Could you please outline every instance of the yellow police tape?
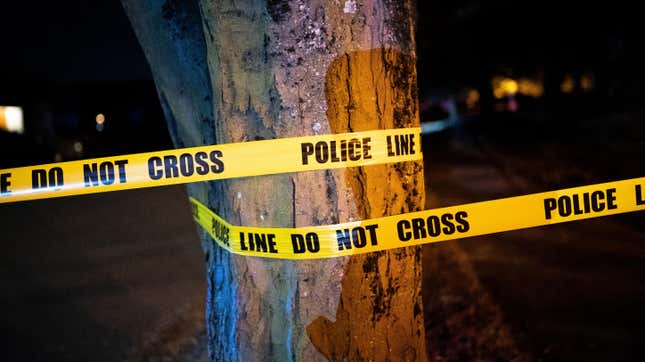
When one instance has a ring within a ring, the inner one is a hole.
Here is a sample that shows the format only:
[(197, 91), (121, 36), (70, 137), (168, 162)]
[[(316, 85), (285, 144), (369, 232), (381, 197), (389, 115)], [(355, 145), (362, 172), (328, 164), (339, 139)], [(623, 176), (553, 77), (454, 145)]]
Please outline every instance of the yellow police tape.
[(312, 259), (345, 256), (501, 232), (616, 214), (645, 210), (645, 178), (632, 179), (481, 202), (333, 225), (292, 228), (269, 228), (233, 226), (195, 199), (191, 198), (194, 218), (211, 236), (219, 246), (233, 253), (244, 255), (286, 259)]
[(222, 179), (293, 172), (362, 166), (422, 159), (420, 128), (403, 128), (339, 134), (276, 139), (207, 146), (58, 163), (0, 170), (0, 203), (67, 196)]

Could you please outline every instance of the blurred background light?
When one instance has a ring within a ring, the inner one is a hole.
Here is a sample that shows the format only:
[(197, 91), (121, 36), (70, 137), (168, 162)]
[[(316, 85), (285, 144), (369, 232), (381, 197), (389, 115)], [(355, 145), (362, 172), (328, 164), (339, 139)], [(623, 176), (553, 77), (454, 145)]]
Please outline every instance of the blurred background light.
[(75, 141), (73, 145), (73, 148), (76, 153), (81, 154), (83, 151), (83, 143), (79, 141)]
[(561, 82), (560, 88), (563, 93), (571, 93), (574, 91), (576, 84), (575, 80), (572, 75), (568, 74), (566, 74), (563, 79), (562, 84)]
[(472, 88), (467, 91), (465, 102), (468, 109), (472, 109), (476, 107), (478, 105), (480, 98), (480, 94), (478, 90)]
[(535, 98), (539, 98), (543, 95), (544, 91), (544, 87), (541, 81), (528, 78), (520, 78), (518, 82), (518, 92), (523, 95)]
[(98, 114), (97, 114), (95, 118), (96, 122), (96, 129), (98, 132), (102, 132), (104, 129), (105, 118), (104, 114), (100, 113)]
[(496, 99), (501, 99), (508, 96), (514, 95), (518, 92), (519, 88), (517, 81), (511, 78), (503, 77), (494, 77), (492, 80), (493, 93)]
[(21, 107), (9, 106), (0, 106), (0, 130), (4, 130), (10, 132), (21, 134), (24, 132), (24, 122), (23, 111)]
[(592, 74), (583, 74), (580, 79), (580, 87), (583, 92), (589, 92), (593, 90), (594, 86), (594, 78)]

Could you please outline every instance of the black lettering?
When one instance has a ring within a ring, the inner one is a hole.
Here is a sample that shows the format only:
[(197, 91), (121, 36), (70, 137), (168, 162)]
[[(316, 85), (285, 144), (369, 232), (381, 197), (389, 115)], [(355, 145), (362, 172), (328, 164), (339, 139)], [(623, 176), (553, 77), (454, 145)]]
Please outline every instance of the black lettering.
[(245, 242), (244, 233), (242, 232), (240, 232), (240, 249), (244, 251), (248, 251), (250, 249), (246, 246)]
[(559, 217), (566, 217), (576, 215), (587, 214), (593, 212), (600, 212), (604, 210), (616, 209), (618, 207), (616, 201), (616, 189), (612, 188), (603, 191), (599, 190), (590, 193), (588, 192), (581, 194), (563, 195), (557, 198), (548, 198), (544, 200), (545, 219), (552, 219), (553, 211), (557, 210)]
[[(278, 250), (276, 248), (275, 234), (248, 233), (248, 240), (245, 240), (245, 234), (242, 232), (240, 232), (240, 246), (241, 250), (248, 251), (252, 251), (268, 253), (278, 253)], [(248, 245), (244, 242), (247, 241)]]
[(154, 156), (155, 157), (151, 157), (148, 161), (148, 170), (150, 179), (154, 180), (158, 180), (162, 178), (163, 176), (163, 171), (158, 169), (158, 168), (162, 166), (162, 162), (161, 158)]
[(414, 239), (417, 240), (421, 238), (426, 238), (425, 221), (423, 218), (416, 218), (412, 219), (412, 227), (413, 231)]
[(441, 225), (439, 217), (433, 215), (427, 218), (427, 229), (429, 236), (434, 237), (435, 237), (441, 234)]
[(51, 188), (59, 188), (64, 186), (63, 170), (59, 167), (53, 167), (47, 171), (44, 169), (36, 169), (32, 170), (32, 189), (37, 189), (50, 187)]
[(127, 179), (125, 167), (128, 163), (128, 161), (126, 160), (118, 160), (114, 162), (116, 163), (115, 164), (118, 168), (119, 178), (119, 182), (122, 183), (126, 183)]
[(303, 235), (297, 234), (291, 234), (291, 238), (293, 249), (294, 254), (301, 254), (305, 252), (306, 251), (305, 246), (304, 238)]
[(460, 211), (455, 214), (455, 220), (459, 225), (457, 226), (457, 230), (462, 233), (469, 231), (470, 227), (469, 222), (465, 219), (469, 216), (468, 215), (466, 211)]
[(168, 156), (164, 156), (164, 162), (165, 178), (174, 178), (179, 176), (179, 173), (177, 165), (177, 158), (173, 155), (166, 155)]
[(302, 143), (301, 146), (302, 158), (302, 162), (303, 166), (308, 164), (308, 157), (311, 156), (314, 152), (314, 147), (312, 143)]
[(415, 135), (414, 134), (410, 134), (409, 137), (409, 154), (415, 154), (415, 143), (414, 139)]
[(369, 143), (371, 142), (371, 138), (369, 137), (367, 137), (362, 139), (363, 157), (363, 159), (371, 159), (372, 157), (371, 153), (370, 155), (371, 146)]
[(345, 229), (343, 230), (336, 230), (336, 234), (338, 243), (338, 249), (339, 251), (352, 248), (352, 246), (350, 234), (350, 230), (349, 229)]
[(209, 169), (208, 164), (206, 161), (208, 159), (208, 155), (204, 152), (197, 152), (195, 155), (195, 162), (198, 166), (194, 170), (200, 175), (205, 175), (209, 173)]
[(578, 194), (574, 194), (572, 198), (573, 202), (573, 213), (576, 215), (583, 214), (584, 212), (585, 211), (580, 208), (580, 203), (579, 196)]
[(453, 234), (456, 231), (455, 226), (452, 221), (453, 219), (453, 215), (449, 213), (448, 213), (441, 215), (441, 221), (444, 226), (442, 230), (444, 234), (449, 235)]
[(640, 185), (635, 185), (635, 191), (636, 201), (636, 205), (645, 205), (645, 199), (643, 198), (642, 189), (641, 185), (639, 184)]
[(595, 212), (599, 212), (604, 210), (605, 206), (604, 202), (599, 201), (604, 199), (605, 195), (602, 191), (595, 191), (591, 194), (591, 198), (592, 210)]
[(336, 150), (337, 152), (336, 145), (336, 141), (330, 141), (331, 155), (331, 162), (339, 162), (340, 160), (340, 159), (337, 155)]
[(397, 156), (401, 154), (401, 144), (399, 141), (399, 135), (394, 135), (394, 147), (396, 150), (396, 154)]
[(360, 159), (361, 155), (360, 151), (356, 152), (355, 148), (360, 148), (361, 146), (360, 141), (354, 138), (349, 141), (348, 148), (349, 159), (353, 161), (356, 161)]
[[(114, 165), (117, 166), (119, 177), (119, 182), (123, 183), (127, 182), (127, 178), (125, 166), (129, 162), (126, 160), (118, 160), (113, 163), (109, 161), (105, 161), (99, 165), (96, 163), (83, 165), (84, 181), (84, 187), (99, 186), (99, 179), (101, 184), (109, 185), (115, 182), (115, 172)], [(151, 165), (149, 159), (149, 171)]]
[(607, 190), (607, 209), (612, 210), (610, 209), (615, 209), (618, 207), (616, 203), (616, 194), (615, 196), (616, 189), (614, 188), (612, 188)]
[(220, 158), (224, 156), (222, 152), (218, 150), (215, 150), (210, 153), (210, 159), (213, 164), (211, 168), (212, 173), (222, 173), (224, 170), (225, 166), (223, 162)]
[(90, 165), (92, 166), (85, 164), (83, 165), (84, 177), (84, 185), (85, 187), (89, 187), (91, 181), (91, 186), (97, 186), (99, 185), (97, 164), (95, 163), (94, 163)]
[(317, 162), (320, 163), (325, 163), (328, 161), (329, 157), (329, 151), (327, 143), (323, 141), (321, 141), (316, 143), (315, 148), (315, 157)]
[(11, 193), (12, 192), (8, 189), (11, 184), (9, 180), (10, 176), (11, 178), (11, 173), (2, 173), (4, 174), (0, 174), (0, 195), (7, 195)]
[(278, 251), (276, 248), (275, 234), (268, 234), (267, 237), (268, 244), (269, 246), (269, 252), (272, 253), (278, 253)]
[(47, 174), (46, 170), (42, 169), (36, 169), (32, 170), (32, 189), (46, 188), (47, 186)]
[(182, 176), (187, 177), (193, 175), (194, 171), (194, 166), (193, 157), (191, 154), (185, 153), (180, 156), (179, 161), (179, 168)]
[(211, 224), (211, 228), (212, 232), (215, 236), (218, 239), (228, 246), (230, 246), (229, 237), (230, 232), (228, 228), (217, 220), (218, 219), (212, 218)]
[(308, 251), (312, 253), (317, 253), (320, 249), (320, 245), (319, 238), (317, 234), (313, 232), (309, 232), (305, 237), (306, 239), (306, 243)]
[(352, 231), (352, 237), (354, 246), (358, 248), (362, 248), (362, 247), (366, 246), (367, 241), (366, 238), (365, 230), (361, 227), (355, 227)]
[(256, 234), (258, 233), (254, 234), (256, 251), (266, 252), (268, 251), (267, 246), (266, 234)]
[(341, 140), (341, 159), (343, 162), (347, 161), (347, 141), (345, 140)]
[(64, 185), (63, 169), (59, 167), (54, 167), (49, 170), (49, 187), (63, 187)]
[(548, 198), (544, 200), (545, 219), (549, 220), (552, 216), (552, 211), (556, 210), (557, 206), (555, 198)]
[(388, 135), (386, 138), (387, 144), (387, 153), (388, 157), (395, 156), (395, 153), (392, 152), (392, 145), (391, 136)]
[(558, 211), (561, 217), (566, 217), (570, 215), (571, 215), (571, 201), (569, 197), (565, 195), (558, 198)]
[(291, 234), (291, 238), (293, 247), (294, 254), (301, 254), (307, 252), (313, 253), (317, 253), (320, 249), (320, 244), (318, 235), (314, 232), (309, 232), (304, 236), (300, 234)]
[(101, 182), (105, 185), (108, 185), (112, 184), (115, 180), (114, 171), (114, 167), (112, 163), (108, 161), (101, 163), (99, 167), (99, 169)]
[(372, 225), (367, 225), (366, 224), (365, 229), (369, 231), (371, 245), (374, 246), (378, 244), (376, 230), (378, 227), (378, 225), (376, 224), (370, 224)]
[(409, 153), (408, 150), (408, 135), (401, 135), (399, 136), (399, 140), (401, 151), (401, 153), (399, 154), (406, 155)]
[(397, 233), (399, 240), (404, 242), (410, 240), (412, 236), (412, 233), (404, 230), (412, 228), (411, 227), (410, 222), (407, 220), (400, 220), (397, 224)]
[(414, 134), (408, 134), (404, 135), (394, 135), (394, 151), (392, 145), (392, 136), (386, 136), (387, 144), (387, 150), (388, 156), (395, 156), (404, 155), (415, 154), (414, 146), (415, 146)]
[(316, 253), (320, 251), (320, 239), (318, 238), (318, 234), (314, 233), (306, 233), (308, 234), (304, 237), (307, 243), (307, 251), (308, 249), (310, 253)]
[(586, 213), (590, 212), (591, 208), (591, 201), (589, 193), (584, 193), (583, 196), (584, 206), (584, 210)]

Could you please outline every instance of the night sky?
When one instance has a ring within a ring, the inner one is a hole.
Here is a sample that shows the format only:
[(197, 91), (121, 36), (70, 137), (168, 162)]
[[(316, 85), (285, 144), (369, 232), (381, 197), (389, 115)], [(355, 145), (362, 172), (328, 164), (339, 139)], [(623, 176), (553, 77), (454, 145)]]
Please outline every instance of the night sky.
[(58, 81), (110, 81), (151, 79), (145, 59), (119, 1), (115, 0), (101, 0), (91, 1), (67, 0), (65, 1), (44, 1), (35, 3), (26, 1), (3, 1), (0, 6), (0, 32), (2, 52), (0, 58), (0, 80)]
[[(644, 61), (639, 14), (631, 3), (616, 1), (601, 3), (574, 1), (521, 2), (508, 0), (471, 0), (431, 1), (418, 0), (418, 51), (420, 59), (419, 70), (421, 89), (462, 86), (478, 82), (494, 73), (507, 70), (527, 76), (545, 70), (558, 72), (581, 71), (609, 72), (620, 67), (620, 74), (609, 76), (642, 79), (641, 65)], [(3, 54), (0, 58), (0, 79), (7, 81), (112, 81), (150, 79), (148, 67), (119, 0), (74, 1), (42, 2), (37, 5), (27, 2), (3, 2), (0, 6), (0, 32)]]
[(631, 3), (616, 1), (609, 2), (577, 1), (522, 1), (500, 0), (487, 1), (469, 0), (448, 1), (419, 1), (418, 44), (421, 60), (419, 68), (422, 80), (422, 88), (440, 85), (471, 83), (479, 77), (507, 71), (516, 76), (528, 76), (542, 71), (551, 72), (576, 72), (609, 73), (619, 68), (633, 78), (637, 76), (642, 80), (643, 46), (640, 14)]

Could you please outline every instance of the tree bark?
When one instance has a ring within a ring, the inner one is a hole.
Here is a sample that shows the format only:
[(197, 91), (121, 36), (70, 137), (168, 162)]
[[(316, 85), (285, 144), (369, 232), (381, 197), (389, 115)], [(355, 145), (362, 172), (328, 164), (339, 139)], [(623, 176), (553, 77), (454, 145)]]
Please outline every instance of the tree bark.
[[(414, 33), (414, 0), (381, 0), (349, 1), (327, 0), (213, 0), (121, 0), (149, 62), (175, 145), (179, 147), (342, 132), (418, 126)], [(235, 256), (220, 249), (202, 232), (202, 245), (207, 256), (208, 289), (207, 324), (210, 357), (216, 361), (295, 360), (426, 360), (421, 293), (421, 254), (419, 248), (408, 248), (350, 257), (298, 262)], [(420, 210), (425, 205), (422, 162), (406, 163), (248, 178), (189, 185), (189, 193), (234, 224), (273, 227), (292, 227), (329, 224)]]

